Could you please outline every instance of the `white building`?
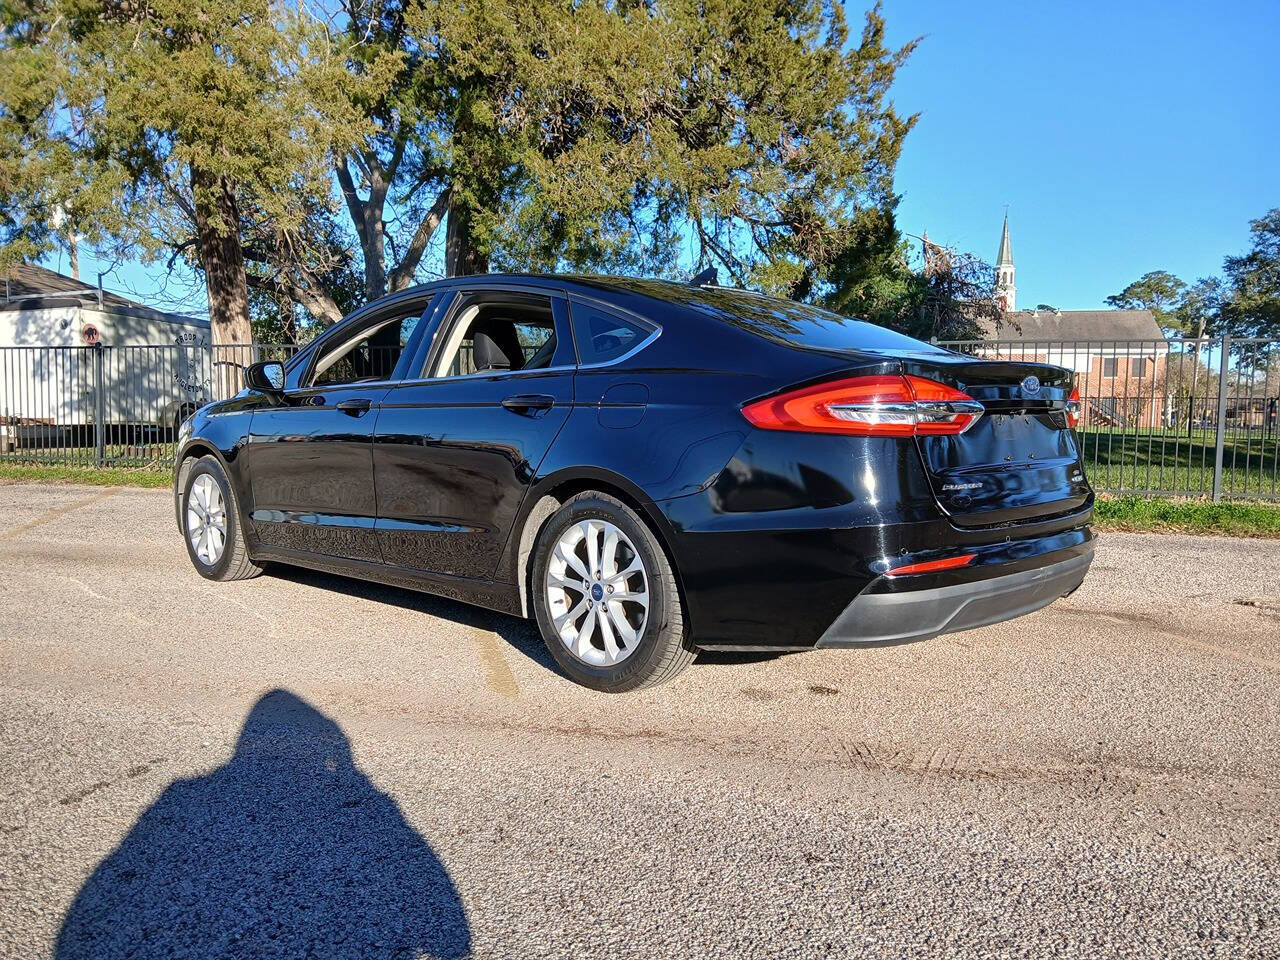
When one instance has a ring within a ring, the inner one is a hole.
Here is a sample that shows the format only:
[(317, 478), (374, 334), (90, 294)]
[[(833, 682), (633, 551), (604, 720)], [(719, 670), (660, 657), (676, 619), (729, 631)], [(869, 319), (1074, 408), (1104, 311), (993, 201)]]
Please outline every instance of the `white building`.
[[(209, 399), (210, 363), (210, 321), (161, 311), (35, 265), (21, 263), (0, 279), (0, 447), (21, 443), (33, 437), (92, 423), (97, 415), (107, 424), (170, 426)], [(97, 378), (103, 379), (100, 402)]]

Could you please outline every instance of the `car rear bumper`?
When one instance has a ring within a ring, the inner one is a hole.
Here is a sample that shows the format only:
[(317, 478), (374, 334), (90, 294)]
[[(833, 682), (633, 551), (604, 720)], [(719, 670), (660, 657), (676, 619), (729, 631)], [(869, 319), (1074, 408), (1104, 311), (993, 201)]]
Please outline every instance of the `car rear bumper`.
[(1041, 565), (993, 576), (940, 586), (914, 588), (902, 579), (881, 576), (855, 597), (818, 640), (817, 648), (850, 647), (911, 642), (1000, 622), (1033, 612), (1080, 587), (1094, 556), (1094, 541), (1090, 539), (1071, 548), (1040, 557)]

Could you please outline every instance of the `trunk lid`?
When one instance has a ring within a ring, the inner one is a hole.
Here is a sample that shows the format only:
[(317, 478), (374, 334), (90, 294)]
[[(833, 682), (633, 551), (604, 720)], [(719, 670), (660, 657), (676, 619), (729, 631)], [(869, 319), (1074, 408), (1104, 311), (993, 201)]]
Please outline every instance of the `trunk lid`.
[(1074, 383), (1069, 370), (1049, 364), (980, 360), (958, 354), (932, 352), (900, 355), (904, 373), (928, 378), (959, 389), (984, 405), (984, 415), (965, 432), (957, 436), (919, 436), (915, 437), (936, 501), (958, 526), (980, 527), (1030, 521), (1079, 509), (1091, 496), (1074, 434), (1067, 424), (1066, 404)]

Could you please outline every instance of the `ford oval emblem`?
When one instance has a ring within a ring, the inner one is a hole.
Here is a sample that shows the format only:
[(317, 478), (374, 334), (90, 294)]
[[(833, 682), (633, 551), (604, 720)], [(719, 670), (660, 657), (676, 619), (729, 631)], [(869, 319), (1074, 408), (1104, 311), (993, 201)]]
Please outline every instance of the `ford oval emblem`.
[(1022, 381), (1021, 386), (1023, 393), (1030, 395), (1038, 394), (1041, 388), (1041, 384), (1039, 378), (1034, 375), (1029, 375)]

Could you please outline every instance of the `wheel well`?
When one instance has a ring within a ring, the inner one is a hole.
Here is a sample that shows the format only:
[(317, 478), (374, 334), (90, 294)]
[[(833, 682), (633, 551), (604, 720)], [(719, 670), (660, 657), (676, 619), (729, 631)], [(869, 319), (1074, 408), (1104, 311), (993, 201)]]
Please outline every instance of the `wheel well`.
[(182, 459), (177, 465), (175, 488), (175, 498), (180, 497), (185, 484), (188, 472), (192, 463), (202, 457), (209, 455), (217, 456), (216, 451), (210, 446), (200, 441), (192, 441), (184, 451)]
[(522, 616), (532, 617), (532, 589), (530, 556), (539, 531), (557, 510), (572, 497), (584, 492), (592, 491), (606, 494), (620, 501), (630, 508), (651, 531), (672, 568), (688, 625), (690, 613), (680, 572), (663, 532), (636, 498), (619, 486), (594, 478), (578, 478), (565, 481), (542, 494), (525, 518), (520, 535), (517, 558), (517, 572)]
[(216, 451), (210, 446), (198, 440), (190, 443), (184, 451), (182, 460), (179, 466), (179, 475), (181, 478), (183, 473), (188, 467), (188, 461), (195, 460), (208, 455), (212, 455), (216, 456)]

